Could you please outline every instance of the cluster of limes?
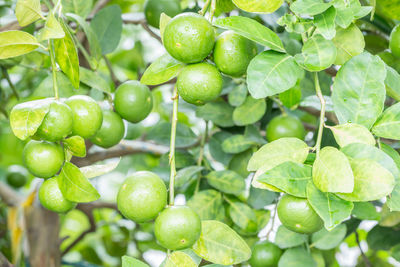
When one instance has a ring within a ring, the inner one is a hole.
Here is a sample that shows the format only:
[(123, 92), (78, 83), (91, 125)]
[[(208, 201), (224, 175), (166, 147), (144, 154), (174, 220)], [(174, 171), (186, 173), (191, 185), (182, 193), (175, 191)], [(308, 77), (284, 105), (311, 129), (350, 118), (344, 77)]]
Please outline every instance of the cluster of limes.
[(34, 176), (46, 179), (41, 186), (39, 190), (39, 198), (43, 206), (50, 210), (57, 212), (66, 212), (75, 206), (75, 204), (66, 199), (63, 195), (59, 187), (57, 174), (61, 169), (66, 159), (62, 144), (64, 139), (70, 136), (79, 136), (85, 139), (89, 139), (93, 143), (104, 148), (109, 148), (119, 143), (124, 136), (125, 132), (125, 127), (123, 119), (133, 123), (136, 123), (146, 118), (151, 111), (153, 106), (152, 96), (149, 88), (137, 81), (127, 81), (119, 86), (115, 92), (114, 103), (115, 112), (110, 109), (102, 109), (98, 103), (90, 97), (85, 95), (76, 95), (64, 100), (52, 100), (49, 106), (49, 110), (35, 134), (32, 138), (26, 145), (23, 151), (23, 160), (26, 167)]

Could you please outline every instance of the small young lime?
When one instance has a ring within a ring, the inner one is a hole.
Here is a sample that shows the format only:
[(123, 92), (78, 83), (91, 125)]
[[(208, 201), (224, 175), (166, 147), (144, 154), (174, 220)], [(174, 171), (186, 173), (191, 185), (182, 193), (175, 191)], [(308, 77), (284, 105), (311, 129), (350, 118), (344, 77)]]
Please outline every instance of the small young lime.
[(222, 90), (222, 84), (223, 82), (222, 77), (216, 67), (208, 63), (199, 63), (186, 66), (179, 75), (177, 79), (177, 89), (179, 94), (186, 102), (197, 105), (202, 105), (209, 101), (213, 100), (219, 96)]
[(167, 203), (167, 189), (162, 179), (154, 173), (146, 171), (141, 171), (135, 173), (126, 179), (120, 188), (117, 197), (117, 203), (119, 211), (127, 218), (136, 222), (146, 222), (152, 220), (158, 215), (160, 211), (164, 209)]
[(84, 95), (76, 95), (66, 99), (65, 103), (71, 108), (73, 116), (73, 122), (72, 135), (78, 135), (84, 138), (89, 138), (93, 136), (100, 128), (103, 120), (101, 108), (95, 100), (88, 96)]
[(27, 181), (27, 176), (20, 172), (8, 172), (6, 176), (6, 180), (9, 185), (15, 188), (19, 188), (25, 185)]
[(153, 107), (153, 100), (152, 95), (150, 90), (147, 86), (142, 84), (138, 81), (127, 81), (119, 86), (115, 92), (114, 105), (116, 112), (124, 119), (130, 122), (135, 123), (139, 122), (146, 118), (150, 113)]
[(396, 25), (398, 26), (394, 27), (390, 35), (390, 39), (389, 46), (392, 53), (393, 54), (397, 57), (400, 58), (400, 25)]
[(54, 176), (61, 168), (64, 162), (64, 153), (63, 148), (59, 145), (54, 143), (50, 143), (45, 141), (38, 141), (32, 140), (24, 146), (23, 155), (23, 160), (25, 165), (30, 172), (35, 176), (41, 178), (49, 178)]
[(186, 206), (170, 206), (160, 213), (155, 222), (155, 226), (154, 231), (156, 238), (161, 245), (166, 248), (172, 250), (178, 250), (191, 247), (199, 238), (201, 231), (201, 221), (199, 216), (190, 208)]
[(62, 193), (60, 189), (58, 184), (57, 177), (46, 179), (40, 187), (39, 192), (39, 199), (43, 207), (51, 211), (59, 213), (64, 213), (72, 209), (76, 206), (76, 203), (70, 201), (65, 198)]
[(104, 148), (108, 148), (113, 146), (119, 143), (122, 139), (124, 135), (125, 131), (125, 126), (123, 121), (120, 116), (116, 113), (110, 110), (103, 110), (103, 120), (101, 128), (97, 131), (95, 135), (90, 139), (92, 143)]
[(252, 251), (252, 255), (249, 261), (251, 267), (276, 267), (283, 252), (278, 246), (266, 240), (257, 243), (253, 246)]
[(179, 14), (181, 11), (180, 1), (178, 0), (147, 0), (144, 5), (144, 13), (148, 24), (156, 28), (159, 28), (160, 20), (160, 16), (163, 12), (164, 13), (170, 17), (173, 17)]
[(183, 13), (175, 17), (169, 21), (165, 28), (163, 36), (163, 42), (166, 49), (171, 56), (180, 61), (186, 63), (196, 63), (201, 61), (209, 55), (213, 48), (215, 40), (215, 35), (214, 30), (210, 22), (199, 14), (187, 12), (189, 13)]
[(303, 125), (301, 121), (297, 117), (286, 115), (280, 115), (272, 119), (268, 124), (266, 128), (266, 137), (269, 142), (271, 142), (280, 138), (287, 137), (295, 137), (303, 140), (305, 136), (305, 130)]

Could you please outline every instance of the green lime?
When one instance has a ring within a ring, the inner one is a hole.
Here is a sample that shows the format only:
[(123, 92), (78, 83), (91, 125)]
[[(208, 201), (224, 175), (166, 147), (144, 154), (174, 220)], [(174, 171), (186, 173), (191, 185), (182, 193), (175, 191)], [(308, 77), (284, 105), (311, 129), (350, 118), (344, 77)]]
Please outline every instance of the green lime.
[(390, 35), (390, 39), (389, 46), (391, 51), (395, 56), (400, 58), (400, 24), (393, 28), (393, 29)]
[(167, 203), (167, 189), (162, 179), (154, 173), (146, 171), (141, 171), (135, 173), (126, 179), (120, 188), (117, 197), (117, 203), (119, 211), (127, 218), (136, 222), (146, 222), (155, 218), (165, 207)]
[(175, 17), (169, 21), (165, 28), (163, 36), (163, 42), (166, 49), (171, 56), (184, 63), (196, 63), (201, 61), (209, 55), (213, 48), (215, 40), (215, 34), (212, 25), (202, 16), (198, 14), (189, 12), (187, 13), (183, 13)]
[(286, 115), (281, 115), (273, 118), (268, 124), (266, 128), (266, 139), (271, 142), (280, 138), (287, 137), (295, 137), (303, 140), (305, 136), (305, 130), (303, 125), (301, 121), (297, 117)]
[(199, 216), (192, 209), (187, 206), (170, 206), (160, 213), (155, 222), (155, 226), (154, 231), (156, 238), (161, 245), (166, 248), (172, 250), (179, 250), (191, 247), (196, 242), (200, 236), (201, 230), (201, 221)]
[(147, 0), (144, 5), (144, 13), (148, 24), (156, 28), (159, 28), (161, 14), (164, 13), (170, 17), (173, 17), (177, 15), (181, 12), (180, 1), (178, 0)]
[(222, 90), (222, 84), (223, 82), (222, 77), (216, 67), (208, 63), (199, 63), (186, 66), (179, 75), (177, 79), (177, 89), (179, 94), (186, 102), (197, 105), (202, 105), (209, 101), (213, 100), (219, 96)]
[(257, 243), (253, 246), (252, 253), (252, 255), (249, 261), (251, 267), (276, 267), (283, 252), (278, 246), (266, 240)]
[(287, 194), (282, 197), (278, 203), (277, 209), (277, 213), (280, 220), (283, 225), (290, 230), (298, 233), (307, 234), (311, 234), (320, 230), (323, 226), (323, 222), (321, 219), (313, 209), (309, 203), (307, 199), (295, 197)]
[(61, 140), (71, 134), (73, 125), (73, 116), (71, 108), (66, 104), (59, 101), (55, 100), (50, 105), (49, 111), (44, 118), (42, 123), (36, 132), (36, 136), (41, 139), (53, 142)]
[(103, 110), (103, 119), (101, 128), (97, 131), (95, 135), (90, 139), (92, 143), (104, 148), (108, 148), (113, 146), (119, 143), (122, 139), (124, 135), (125, 131), (125, 126), (123, 121), (120, 116), (116, 113), (110, 110)]
[(88, 96), (82, 95), (76, 95), (66, 99), (65, 103), (71, 108), (73, 116), (73, 122), (72, 135), (78, 135), (84, 138), (89, 138), (96, 134), (96, 133), (100, 128), (103, 120), (101, 108), (95, 100)]
[(6, 180), (8, 184), (15, 188), (19, 188), (25, 185), (27, 181), (27, 176), (19, 172), (9, 172), (6, 176)]
[(24, 146), (23, 155), (23, 160), (25, 165), (30, 172), (35, 176), (41, 178), (49, 178), (54, 176), (61, 168), (64, 162), (64, 153), (63, 148), (59, 145), (54, 143), (50, 143), (45, 141), (38, 141), (32, 140)]
[(139, 122), (146, 118), (150, 113), (153, 107), (153, 99), (150, 90), (147, 86), (142, 84), (138, 81), (127, 81), (119, 86), (115, 92), (114, 105), (116, 112), (124, 119), (130, 122), (135, 123)]
[(214, 50), (214, 61), (217, 67), (222, 73), (235, 77), (239, 77), (246, 73), (249, 64), (251, 60), (257, 53), (257, 48), (255, 43), (237, 34), (232, 31), (226, 31), (219, 36), (216, 42)]
[(72, 209), (76, 206), (76, 203), (70, 201), (65, 198), (62, 193), (60, 189), (58, 184), (57, 177), (46, 179), (40, 187), (39, 192), (39, 199), (43, 207), (49, 210), (59, 213), (64, 213)]

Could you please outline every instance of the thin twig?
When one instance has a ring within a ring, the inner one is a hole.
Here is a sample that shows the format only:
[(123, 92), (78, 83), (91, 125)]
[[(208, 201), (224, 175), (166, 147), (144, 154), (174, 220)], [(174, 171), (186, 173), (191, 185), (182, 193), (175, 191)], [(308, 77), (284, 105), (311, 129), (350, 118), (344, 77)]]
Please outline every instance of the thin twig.
[(19, 95), (14, 85), (11, 80), (8, 72), (6, 68), (4, 67), (2, 67), (2, 72), (4, 77), (7, 81), (9, 85), (13, 92), (13, 93), (17, 99), (18, 100), (20, 99)]
[(169, 160), (170, 166), (170, 170), (169, 191), (169, 205), (172, 206), (174, 205), (174, 187), (176, 174), (175, 157), (175, 151), (176, 131), (178, 119), (178, 105), (179, 97), (178, 93), (177, 88), (178, 87), (174, 86), (172, 98), (173, 102), (173, 109), (171, 121), (171, 128), (170, 149)]
[(112, 80), (116, 88), (117, 87), (121, 84), (121, 83), (116, 76), (111, 63), (109, 59), (108, 59), (106, 55), (103, 55), (103, 59), (104, 59), (109, 72)]
[(123, 23), (126, 24), (131, 24), (140, 25), (144, 28), (143, 29), (147, 31), (150, 35), (161, 43), (162, 43), (161, 37), (152, 30), (151, 29), (148, 25), (147, 21), (145, 20), (135, 20), (123, 19)]
[(314, 148), (315, 148), (317, 157), (318, 157), (321, 146), (321, 145), (323, 130), (325, 122), (325, 110), (326, 102), (322, 94), (322, 92), (319, 84), (318, 73), (316, 73), (318, 72), (314, 73), (315, 79), (315, 85), (316, 93), (319, 99), (321, 104), (320, 117), (319, 127), (318, 132), (316, 144)]
[(52, 69), (53, 87), (55, 100), (59, 98), (58, 86), (57, 79), (57, 69), (53, 47), (53, 44), (50, 39), (48, 42), (48, 46), (50, 57)]
[[(205, 121), (206, 125), (204, 133), (201, 140), (200, 145), (199, 157), (197, 162), (197, 166), (201, 166), (203, 161), (204, 153), (204, 146), (206, 141), (208, 137), (208, 121)], [(199, 191), (201, 179), (202, 178), (201, 174), (198, 174), (198, 177), (195, 190), (195, 194)]]
[(273, 219), (272, 217), (271, 227), (266, 234), (266, 239), (268, 240), (270, 234), (273, 230), (274, 229), (275, 221), (277, 213), (277, 206), (278, 206), (276, 203), (274, 210)]
[(372, 265), (368, 258), (365, 254), (361, 247), (358, 233), (357, 231), (354, 231), (357, 244), (361, 253), (363, 259), (366, 266), (367, 267), (372, 267)]

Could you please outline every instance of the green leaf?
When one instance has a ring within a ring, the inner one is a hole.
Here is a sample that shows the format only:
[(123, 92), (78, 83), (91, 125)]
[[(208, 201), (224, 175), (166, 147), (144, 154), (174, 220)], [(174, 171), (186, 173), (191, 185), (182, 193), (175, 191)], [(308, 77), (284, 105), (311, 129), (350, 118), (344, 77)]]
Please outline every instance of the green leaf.
[(10, 115), (10, 125), (13, 132), (15, 136), (22, 140), (25, 140), (29, 137), (34, 135), (41, 124), (45, 116), (49, 110), (50, 103), (49, 99), (45, 99), (41, 100), (38, 100), (26, 102), (17, 105), (12, 108)]
[(372, 131), (376, 136), (390, 139), (399, 140), (400, 140), (399, 132), (400, 130), (400, 103), (398, 103), (392, 106), (391, 106), (385, 110), (375, 123), (372, 129)]
[(175, 186), (179, 188), (180, 187), (186, 186), (192, 182), (193, 182), (193, 180), (197, 178), (199, 173), (205, 168), (201, 166), (188, 166), (178, 171), (175, 180)]
[(247, 72), (247, 79), (248, 89), (251, 95), (255, 98), (263, 98), (283, 92), (295, 86), (297, 81), (304, 75), (302, 68), (297, 64), (292, 56), (272, 51), (265, 51), (253, 58), (248, 67)]
[(172, 79), (177, 76), (180, 70), (186, 65), (173, 58), (167, 53), (155, 60), (146, 70), (141, 78), (140, 82), (147, 85), (156, 85), (164, 83)]
[(285, 52), (283, 45), (277, 34), (265, 26), (254, 20), (250, 18), (239, 16), (231, 16), (229, 17), (217, 19), (214, 23), (215, 26), (223, 29), (234, 30), (236, 33), (264, 46), (268, 47), (272, 50), (280, 52)]
[(225, 153), (229, 153), (234, 154), (240, 153), (246, 150), (256, 144), (253, 140), (247, 138), (243, 135), (234, 135), (232, 136), (227, 138), (223, 141), (221, 145), (222, 149)]
[(0, 59), (5, 59), (19, 56), (30, 52), (34, 50), (40, 46), (40, 45), (35, 37), (28, 33), (23, 31), (16, 31), (8, 31), (0, 32)]
[(355, 24), (351, 24), (350, 26), (344, 29), (342, 28), (337, 28), (335, 37), (332, 39), (337, 49), (337, 55), (334, 64), (339, 65), (343, 65), (347, 61), (353, 57), (360, 54), (364, 51), (365, 43), (363, 34), (360, 30)]
[(310, 253), (302, 247), (299, 247), (295, 248), (291, 248), (286, 250), (281, 257), (278, 264), (278, 267), (317, 267), (316, 263)]
[(49, 12), (44, 28), (40, 30), (38, 34), (38, 38), (40, 41), (52, 39), (56, 39), (63, 38), (65, 37), (65, 33), (62, 27), (52, 12)]
[(117, 47), (119, 43), (121, 38), (123, 20), (122, 22), (121, 9), (118, 5), (111, 5), (102, 9), (95, 15), (90, 24), (90, 25), (96, 34), (100, 44), (103, 55), (113, 52)]
[(99, 74), (83, 67), (79, 67), (80, 73), (80, 81), (85, 84), (100, 91), (107, 93), (111, 93), (111, 88), (108, 82), (102, 78)]
[(299, 139), (295, 138), (281, 138), (263, 146), (255, 153), (253, 155), (248, 164), (247, 170), (251, 171), (255, 171), (271, 162), (276, 162), (276, 159), (286, 159), (283, 161), (292, 161), (300, 163), (303, 163), (307, 157), (309, 148), (305, 142)]
[(387, 227), (384, 227), (377, 225), (369, 231), (366, 239), (369, 249), (378, 251), (379, 250), (390, 250), (394, 245), (399, 244), (400, 240), (400, 232), (396, 229), (391, 228)]
[(352, 193), (354, 186), (354, 178), (349, 161), (345, 155), (340, 151), (334, 147), (326, 146), (320, 152), (313, 164), (312, 173), (313, 181), (316, 187), (323, 192), (331, 192)]
[(253, 208), (259, 210), (270, 204), (276, 199), (278, 195), (274, 192), (272, 192), (265, 190), (259, 189), (254, 187), (250, 187), (249, 198), (248, 196), (247, 203)]
[(210, 153), (213, 159), (226, 165), (228, 165), (231, 160), (233, 155), (231, 154), (225, 153), (222, 149), (221, 145), (224, 140), (229, 137), (233, 135), (228, 132), (224, 131), (219, 131), (212, 135), (209, 141), (208, 145)]
[(104, 164), (102, 164), (87, 166), (80, 168), (81, 173), (88, 179), (100, 176), (108, 173), (114, 170), (118, 165), (120, 161), (120, 159), (117, 161), (115, 161)]
[(212, 189), (200, 191), (187, 201), (187, 205), (191, 208), (200, 216), (201, 220), (223, 220), (225, 216), (225, 207), (224, 209), (221, 193)]
[(79, 60), (77, 50), (71, 34), (66, 26), (62, 20), (61, 25), (65, 34), (64, 38), (54, 40), (54, 46), (55, 56), (58, 64), (63, 72), (70, 80), (72, 84), (75, 88), (79, 88)]
[(58, 180), (59, 186), (61, 191), (65, 198), (71, 201), (80, 203), (83, 202), (89, 202), (97, 200), (100, 196), (96, 189), (94, 188), (88, 180), (81, 172), (78, 167), (69, 162), (66, 162), (63, 167), (60, 173)]
[(229, 194), (233, 194), (238, 195), (244, 191), (245, 189), (245, 182), (243, 178), (235, 172), (233, 171), (227, 170), (223, 170), (225, 171), (213, 171), (207, 174), (206, 177), (210, 185), (215, 188), (222, 192)]
[(363, 53), (354, 57), (347, 62), (339, 70), (333, 84), (333, 89), (332, 98), (335, 112), (341, 124), (351, 122), (363, 125), (369, 129), (374, 123), (383, 110), (386, 92), (384, 82), (386, 75), (385, 66), (383, 62), (378, 56), (374, 56), (368, 53)]
[(257, 219), (256, 215), (253, 209), (252, 209), (247, 205), (238, 201), (234, 201), (229, 199), (226, 197), (226, 198), (229, 204), (229, 208), (228, 209), (229, 215), (233, 222), (242, 229), (246, 230), (250, 232), (255, 232), (258, 230)]
[(266, 109), (266, 104), (265, 99), (254, 99), (253, 97), (249, 96), (248, 96), (242, 105), (236, 107), (234, 111), (233, 112), (233, 120), (236, 125), (241, 126), (253, 124), (261, 119), (265, 113)]
[(247, 88), (245, 84), (245, 82), (234, 87), (230, 93), (229, 91), (228, 97), (228, 101), (230, 105), (236, 107), (242, 105), (246, 99), (247, 93)]
[(272, 13), (278, 9), (283, 3), (285, 1), (281, 0), (232, 0), (235, 5), (239, 8), (247, 12), (256, 13), (265, 13), (267, 14)]
[(360, 4), (359, 0), (335, 0), (331, 2), (335, 7), (337, 11), (336, 19), (335, 20), (336, 24), (340, 26), (342, 28), (347, 28), (352, 22), (358, 14), (361, 8), (361, 4)]
[(228, 265), (241, 263), (249, 259), (251, 255), (251, 250), (244, 240), (233, 230), (225, 224), (218, 221), (206, 220), (202, 222), (202, 231), (200, 237), (192, 248), (197, 255), (208, 261), (218, 264)]
[(391, 97), (397, 101), (400, 101), (400, 75), (397, 71), (390, 67), (386, 65), (386, 69), (387, 73), (385, 80), (386, 90), (387, 95)]
[(400, 212), (398, 211), (390, 211), (390, 210), (386, 204), (385, 203), (382, 207), (381, 212), (377, 215), (380, 215), (379, 221), (379, 225), (385, 227), (396, 227), (400, 222)]
[(331, 230), (334, 228), (350, 216), (353, 208), (353, 203), (342, 199), (331, 193), (327, 193), (321, 192), (311, 181), (307, 186), (307, 198), (310, 204), (318, 215), (321, 217), (327, 230)]
[(127, 256), (122, 256), (122, 267), (150, 267), (150, 266), (143, 262), (137, 259)]
[(349, 144), (354, 143), (362, 143), (374, 146), (376, 142), (374, 137), (365, 126), (359, 124), (353, 123), (347, 123), (338, 125), (331, 127), (327, 126), (332, 132), (336, 141), (341, 148)]
[(196, 109), (196, 116), (204, 119), (205, 120), (211, 121), (215, 124), (222, 127), (230, 127), (234, 126), (234, 123), (232, 118), (232, 114), (234, 109), (229, 104), (222, 100), (220, 101), (209, 102), (202, 106), (198, 106)]
[(332, 6), (322, 13), (315, 16), (314, 17), (314, 22), (317, 29), (320, 34), (325, 38), (329, 40), (333, 39), (334, 38), (336, 34), (335, 23), (336, 13), (336, 9)]
[(283, 105), (288, 108), (293, 108), (297, 106), (300, 102), (302, 97), (302, 94), (301, 89), (299, 85), (296, 85), (296, 86), (284, 92), (279, 94), (279, 98)]
[(312, 235), (312, 245), (317, 248), (323, 250), (329, 250), (334, 248), (338, 246), (342, 242), (346, 235), (347, 229), (346, 225), (345, 224), (341, 224), (336, 227), (333, 230), (329, 231), (325, 230), (327, 229), (322, 229)]
[(302, 53), (295, 56), (296, 61), (310, 71), (320, 71), (328, 68), (332, 65), (336, 58), (336, 48), (333, 42), (322, 37), (322, 35), (316, 35), (311, 38), (307, 40), (302, 49)]
[(298, 197), (305, 198), (306, 196), (306, 188), (308, 183), (312, 177), (312, 170), (311, 166), (305, 165), (291, 161), (287, 161), (269, 170), (264, 174), (258, 177), (256, 181), (269, 184), (287, 193)]
[(395, 180), (392, 174), (388, 170), (378, 163), (370, 159), (354, 159), (350, 161), (352, 168), (354, 176), (354, 189), (352, 193), (337, 193), (340, 197), (346, 200), (351, 201), (370, 201), (377, 200), (386, 196), (391, 193), (393, 189), (395, 184)]
[[(386, 203), (391, 211), (400, 211), (400, 181), (399, 177), (395, 176), (396, 183), (395, 187), (392, 192), (388, 197)], [(381, 143), (380, 146), (381, 146), (381, 150), (391, 157), (393, 160), (398, 170), (400, 167), (400, 156), (398, 152), (390, 146), (384, 143)]]
[(94, 0), (61, 0), (63, 11), (65, 13), (73, 13), (83, 18), (86, 18), (89, 14), (92, 9), (93, 1)]
[(44, 19), (44, 18), (41, 12), (40, 0), (18, 0), (15, 9), (15, 14), (19, 24), (22, 28), (34, 22), (39, 19)]
[(355, 202), (354, 205), (353, 212), (352, 210), (352, 215), (356, 218), (362, 220), (380, 220), (380, 215), (377, 211), (375, 207), (372, 203), (368, 202)]
[(175, 251), (167, 256), (164, 267), (197, 267), (197, 265), (190, 256), (183, 252), (179, 251)]
[(168, 23), (171, 19), (171, 17), (170, 17), (164, 13), (161, 13), (160, 19), (160, 23), (159, 27), (160, 31), (160, 35), (163, 42), (163, 37), (165, 28)]
[[(161, 122), (156, 125), (148, 132), (147, 137), (149, 140), (153, 140), (157, 143), (164, 145), (169, 145), (170, 141), (171, 124), (167, 122)], [(178, 123), (176, 133), (176, 147), (181, 148), (190, 146), (196, 143), (198, 139), (194, 133), (189, 127), (184, 124)]]
[(64, 147), (69, 150), (72, 154), (74, 156), (81, 157), (85, 157), (86, 155), (86, 148), (84, 139), (80, 136), (73, 136), (63, 140)]
[(282, 249), (299, 246), (300, 245), (304, 243), (308, 240), (308, 236), (307, 235), (294, 232), (288, 229), (284, 226), (280, 225), (276, 233), (275, 240), (275, 244), (277, 245)]
[(331, 6), (331, 3), (325, 3), (324, 1), (320, 0), (297, 0), (290, 5), (290, 9), (295, 13), (298, 15), (309, 15), (311, 16), (316, 15), (322, 13), (326, 10)]

